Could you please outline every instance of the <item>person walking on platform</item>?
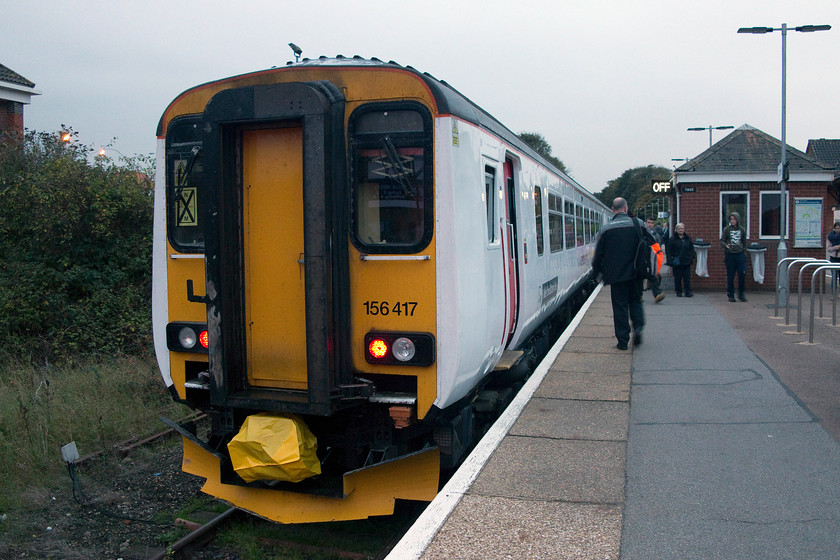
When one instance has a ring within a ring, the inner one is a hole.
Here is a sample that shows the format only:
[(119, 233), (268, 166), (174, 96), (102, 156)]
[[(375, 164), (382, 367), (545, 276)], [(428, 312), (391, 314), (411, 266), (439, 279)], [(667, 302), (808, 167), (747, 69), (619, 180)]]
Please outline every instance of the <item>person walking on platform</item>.
[(685, 293), (685, 297), (692, 297), (693, 295), (691, 288), (691, 265), (695, 255), (693, 244), (690, 238), (685, 232), (685, 225), (682, 223), (678, 223), (675, 228), (675, 235), (670, 238), (666, 246), (667, 264), (672, 267), (676, 296), (682, 298)]
[(720, 241), (721, 246), (725, 251), (725, 264), (727, 272), (727, 295), (730, 302), (735, 302), (734, 277), (737, 271), (738, 279), (738, 299), (743, 302), (747, 301), (744, 294), (746, 271), (746, 257), (745, 253), (746, 233), (744, 227), (740, 225), (740, 215), (736, 212), (730, 212), (729, 217), (729, 225), (724, 228)]
[(651, 260), (651, 275), (648, 280), (648, 286), (650, 287), (656, 303), (661, 302), (665, 297), (660, 288), (660, 278), (659, 273), (663, 258), (663, 252), (664, 246), (661, 233), (656, 232), (654, 225), (654, 220), (651, 218), (646, 218), (645, 223), (648, 231), (655, 242), (651, 246), (652, 253)]
[(634, 345), (639, 346), (642, 342), (642, 333), (645, 323), (642, 301), (642, 280), (637, 278), (635, 267), (636, 252), (640, 238), (650, 246), (655, 241), (641, 221), (628, 215), (627, 201), (620, 197), (612, 202), (613, 219), (603, 227), (598, 237), (592, 263), (593, 275), (605, 284), (610, 285), (615, 334), (618, 350), (627, 350), (631, 332), (631, 320), (634, 336)]

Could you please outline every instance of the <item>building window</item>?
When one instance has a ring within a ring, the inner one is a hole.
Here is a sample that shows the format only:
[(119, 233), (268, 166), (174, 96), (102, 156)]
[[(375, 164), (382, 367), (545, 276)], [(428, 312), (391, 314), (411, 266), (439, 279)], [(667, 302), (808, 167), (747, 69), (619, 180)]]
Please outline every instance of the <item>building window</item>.
[(544, 250), (544, 239), (542, 209), (542, 192), (540, 186), (535, 186), (534, 198), (535, 206), (536, 241), (538, 255), (542, 255)]
[[(767, 191), (760, 193), (760, 238), (779, 238), (780, 216), (780, 191)], [(786, 228), (786, 238), (789, 238), (789, 219), (790, 214), (789, 193), (790, 192), (786, 191), (786, 222), (788, 225)]]
[(723, 230), (729, 223), (729, 215), (733, 212), (737, 212), (740, 217), (739, 225), (745, 228), (747, 238), (750, 238), (749, 217), (749, 192), (744, 191), (742, 192), (721, 192), (720, 205), (721, 210), (720, 225), (720, 233), (722, 234)]

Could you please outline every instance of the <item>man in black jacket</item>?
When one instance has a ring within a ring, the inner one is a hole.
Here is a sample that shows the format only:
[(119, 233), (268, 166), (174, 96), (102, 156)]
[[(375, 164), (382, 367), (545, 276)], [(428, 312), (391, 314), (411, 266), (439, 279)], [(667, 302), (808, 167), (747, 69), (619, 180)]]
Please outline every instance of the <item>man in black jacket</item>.
[(602, 228), (597, 241), (592, 264), (593, 272), (598, 280), (611, 287), (611, 294), (615, 335), (618, 342), (616, 347), (621, 350), (627, 349), (631, 331), (629, 320), (633, 322), (634, 345), (639, 346), (642, 342), (642, 332), (645, 322), (642, 300), (642, 280), (637, 280), (634, 265), (636, 250), (641, 236), (648, 245), (652, 245), (655, 241), (642, 222), (636, 218), (628, 216), (628, 208), (626, 200), (620, 197), (613, 200), (612, 209), (614, 215), (611, 221)]

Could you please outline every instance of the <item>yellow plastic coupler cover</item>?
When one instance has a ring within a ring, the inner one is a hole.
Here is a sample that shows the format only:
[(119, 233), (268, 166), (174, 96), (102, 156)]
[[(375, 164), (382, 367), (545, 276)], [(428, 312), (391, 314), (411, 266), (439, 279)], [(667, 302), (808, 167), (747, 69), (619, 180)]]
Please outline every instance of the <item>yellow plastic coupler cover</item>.
[(318, 441), (305, 424), (297, 417), (260, 413), (246, 418), (239, 432), (228, 444), (228, 449), (234, 470), (247, 482), (259, 480), (276, 480), (294, 482), (299, 482), (309, 477), (321, 474), (320, 462), (316, 454)]

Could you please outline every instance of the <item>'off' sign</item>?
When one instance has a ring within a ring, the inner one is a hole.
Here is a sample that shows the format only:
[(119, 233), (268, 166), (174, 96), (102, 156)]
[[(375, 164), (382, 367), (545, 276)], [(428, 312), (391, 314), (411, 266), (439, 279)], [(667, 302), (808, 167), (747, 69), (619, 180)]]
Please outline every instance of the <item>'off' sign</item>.
[(671, 185), (670, 181), (664, 180), (651, 180), (653, 193), (661, 194), (665, 193), (669, 193), (671, 189)]

